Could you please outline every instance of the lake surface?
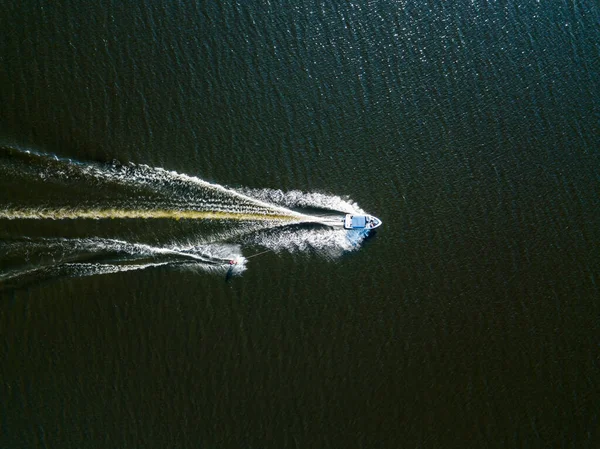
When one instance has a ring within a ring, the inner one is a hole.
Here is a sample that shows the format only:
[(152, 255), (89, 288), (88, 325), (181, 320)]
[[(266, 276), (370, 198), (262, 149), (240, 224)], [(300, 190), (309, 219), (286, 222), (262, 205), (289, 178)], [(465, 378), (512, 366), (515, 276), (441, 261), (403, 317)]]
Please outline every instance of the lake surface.
[[(600, 447), (600, 5), (590, 1), (517, 2), (513, 1), (247, 2), (52, 2), (8, 0), (0, 17), (0, 374), (0, 448), (297, 448)], [(247, 214), (288, 214), (281, 209), (331, 217), (361, 209), (382, 219), (383, 226), (367, 238), (351, 239), (340, 229), (258, 220)], [(189, 210), (240, 214), (226, 219), (173, 217)], [(231, 258), (243, 262), (233, 277), (225, 263)]]

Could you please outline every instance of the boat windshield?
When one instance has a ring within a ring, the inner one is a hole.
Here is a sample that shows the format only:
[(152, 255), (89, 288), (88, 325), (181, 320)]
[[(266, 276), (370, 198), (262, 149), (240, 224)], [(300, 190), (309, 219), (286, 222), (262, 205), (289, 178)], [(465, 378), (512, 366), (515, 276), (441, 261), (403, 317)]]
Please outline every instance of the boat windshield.
[(366, 227), (366, 217), (364, 216), (353, 216), (352, 219), (352, 228), (362, 228)]

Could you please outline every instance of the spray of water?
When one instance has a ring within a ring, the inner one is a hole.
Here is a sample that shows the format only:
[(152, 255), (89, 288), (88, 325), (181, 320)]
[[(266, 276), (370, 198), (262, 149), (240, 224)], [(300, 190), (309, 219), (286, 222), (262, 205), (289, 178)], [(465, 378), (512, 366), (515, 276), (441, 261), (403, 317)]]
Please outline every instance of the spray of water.
[(240, 245), (219, 243), (215, 244), (178, 245), (174, 244), (163, 247), (155, 247), (147, 244), (133, 243), (121, 240), (98, 238), (75, 239), (71, 238), (25, 238), (17, 240), (2, 242), (2, 261), (11, 268), (0, 273), (0, 286), (13, 286), (59, 276), (83, 276), (113, 273), (167, 266), (181, 268), (192, 268), (208, 272), (235, 275), (240, 275), (246, 268), (246, 259), (242, 255)]
[[(286, 192), (270, 189), (233, 189), (207, 182), (197, 177), (139, 164), (108, 164), (86, 163), (33, 151), (13, 148), (0, 148), (0, 172), (13, 186), (21, 182), (38, 185), (37, 191), (51, 190), (52, 194), (31, 203), (27, 197), (0, 199), (0, 220), (21, 220), (45, 222), (60, 220), (182, 220), (199, 224), (199, 228), (186, 239), (181, 237), (156, 245), (129, 242), (130, 238), (32, 238), (0, 242), (0, 286), (22, 279), (38, 279), (57, 276), (80, 276), (111, 273), (165, 266), (239, 275), (246, 269), (241, 247), (258, 246), (274, 251), (312, 251), (328, 257), (335, 257), (359, 247), (365, 235), (344, 230), (341, 225), (345, 213), (365, 213), (352, 200), (322, 193)], [(124, 225), (123, 229), (131, 230), (131, 226)]]

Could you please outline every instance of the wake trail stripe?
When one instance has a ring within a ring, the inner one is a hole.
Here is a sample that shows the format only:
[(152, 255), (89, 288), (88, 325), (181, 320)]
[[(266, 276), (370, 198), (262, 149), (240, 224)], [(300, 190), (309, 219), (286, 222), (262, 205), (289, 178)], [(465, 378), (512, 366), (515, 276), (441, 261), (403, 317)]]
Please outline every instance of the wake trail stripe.
[(275, 214), (243, 213), (212, 211), (168, 210), (161, 209), (153, 210), (100, 209), (65, 209), (26, 209), (0, 210), (0, 218), (9, 219), (50, 219), (54, 220), (75, 219), (171, 219), (179, 220), (183, 219), (187, 220), (200, 219), (234, 220), (245, 221), (255, 220), (268, 221), (301, 221), (301, 216), (293, 215)]

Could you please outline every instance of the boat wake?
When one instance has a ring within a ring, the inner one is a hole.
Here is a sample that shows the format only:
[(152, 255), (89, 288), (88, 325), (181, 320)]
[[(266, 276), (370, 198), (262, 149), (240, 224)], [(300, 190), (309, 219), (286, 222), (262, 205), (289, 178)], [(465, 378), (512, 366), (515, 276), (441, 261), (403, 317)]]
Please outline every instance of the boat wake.
[(246, 269), (246, 259), (242, 255), (240, 245), (226, 244), (171, 245), (160, 247), (111, 239), (97, 238), (24, 238), (0, 242), (2, 269), (0, 273), (0, 286), (4, 288), (13, 288), (55, 277), (76, 277), (123, 272), (148, 268), (165, 266), (190, 269), (220, 274), (241, 275)]
[(253, 252), (265, 251), (312, 252), (331, 258), (360, 247), (367, 232), (348, 231), (342, 228), (344, 214), (365, 214), (351, 199), (326, 194), (268, 189), (229, 188), (188, 175), (140, 164), (110, 164), (86, 163), (26, 149), (0, 147), (0, 187), (6, 193), (0, 199), (0, 221), (5, 223), (0, 232), (0, 289), (54, 277), (104, 274), (158, 267), (201, 270), (230, 276), (242, 274), (247, 267), (242, 249), (254, 247)]

